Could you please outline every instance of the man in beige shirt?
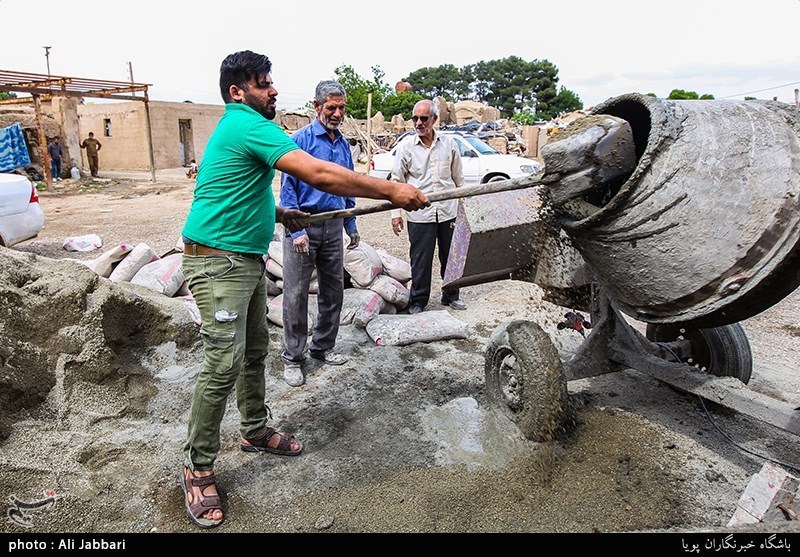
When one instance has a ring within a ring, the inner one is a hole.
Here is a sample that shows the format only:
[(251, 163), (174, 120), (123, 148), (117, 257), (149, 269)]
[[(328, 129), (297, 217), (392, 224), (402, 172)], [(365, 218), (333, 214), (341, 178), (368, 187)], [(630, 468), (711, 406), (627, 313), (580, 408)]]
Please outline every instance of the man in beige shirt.
[[(439, 134), (433, 129), (438, 117), (438, 108), (435, 102), (426, 99), (418, 102), (414, 107), (412, 114), (416, 135), (403, 141), (397, 151), (390, 180), (398, 182), (409, 183), (420, 189), (425, 195), (460, 187), (464, 181), (460, 154), (457, 146), (452, 138)], [(413, 314), (423, 311), (430, 299), (433, 256), (437, 246), (442, 278), (444, 277), (452, 239), (458, 204), (458, 200), (447, 200), (434, 203), (425, 208), (406, 213), (410, 246), (410, 259), (412, 271), (412, 283), (408, 313)], [(441, 304), (456, 310), (466, 309), (465, 305), (459, 298), (459, 290), (442, 288)], [(392, 229), (398, 236), (404, 227), (401, 210), (392, 210)]]

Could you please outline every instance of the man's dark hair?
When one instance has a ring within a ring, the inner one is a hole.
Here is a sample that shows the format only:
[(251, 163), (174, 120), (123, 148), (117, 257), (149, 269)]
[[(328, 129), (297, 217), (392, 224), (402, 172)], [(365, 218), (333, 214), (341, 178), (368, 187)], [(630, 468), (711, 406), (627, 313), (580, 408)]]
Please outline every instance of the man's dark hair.
[(248, 50), (245, 50), (228, 55), (223, 61), (220, 68), (220, 89), (222, 97), (225, 103), (233, 102), (230, 93), (230, 85), (236, 85), (243, 89), (251, 78), (257, 78), (261, 75), (270, 73), (272, 64), (268, 57)]

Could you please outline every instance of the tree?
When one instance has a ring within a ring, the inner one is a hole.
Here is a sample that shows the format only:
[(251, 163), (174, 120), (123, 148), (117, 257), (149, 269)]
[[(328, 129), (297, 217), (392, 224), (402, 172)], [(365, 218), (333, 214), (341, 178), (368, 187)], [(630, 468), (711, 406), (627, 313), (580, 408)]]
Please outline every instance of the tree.
[(372, 81), (367, 81), (356, 73), (352, 66), (342, 65), (334, 70), (338, 80), (344, 87), (347, 94), (347, 112), (353, 117), (359, 119), (367, 118), (368, 97), (372, 92), (372, 108), (373, 114), (378, 111), (382, 111), (384, 100), (391, 90), (388, 84), (383, 81), (385, 73), (377, 66), (372, 66), (373, 77)]
[(15, 92), (0, 92), (0, 100), (4, 100), (8, 99), (17, 98), (17, 96)]
[(533, 120), (540, 120), (562, 111), (583, 108), (579, 98), (575, 93), (562, 88), (563, 93), (557, 89), (558, 75), (557, 67), (547, 60), (535, 60), (528, 62), (516, 55), (502, 59), (478, 62), (458, 69), (449, 64), (433, 68), (423, 68), (402, 79), (411, 83), (415, 91), (425, 97), (431, 98), (440, 95), (453, 102), (469, 99), (487, 104), (499, 109), (503, 116), (508, 117), (524, 112), (531, 112)]
[(414, 92), (425, 98), (432, 99), (441, 96), (453, 102), (468, 98), (470, 94), (470, 82), (462, 71), (451, 64), (445, 64), (437, 67), (426, 67), (412, 72), (402, 80), (411, 83)]
[(673, 89), (667, 98), (673, 100), (713, 100), (714, 96), (710, 94), (704, 94), (701, 96), (697, 93), (693, 91), (687, 91), (680, 89)]
[(562, 86), (555, 98), (549, 107), (545, 107), (541, 110), (537, 112), (539, 119), (546, 120), (552, 119), (560, 115), (582, 109), (583, 104), (578, 95)]
[(422, 100), (427, 97), (412, 91), (404, 91), (396, 94), (390, 94), (385, 97), (381, 110), (383, 114), (387, 119), (392, 117), (397, 114), (401, 114), (405, 120), (408, 120), (412, 115), (414, 105), (420, 100)]

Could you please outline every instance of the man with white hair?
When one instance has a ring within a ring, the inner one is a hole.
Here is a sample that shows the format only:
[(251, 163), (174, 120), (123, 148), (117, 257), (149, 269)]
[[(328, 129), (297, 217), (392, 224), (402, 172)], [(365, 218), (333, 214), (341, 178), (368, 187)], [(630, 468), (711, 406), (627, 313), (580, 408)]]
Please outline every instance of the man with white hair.
[[(434, 101), (426, 99), (417, 102), (413, 109), (412, 120), (417, 134), (402, 142), (396, 154), (390, 180), (411, 184), (418, 188), (426, 195), (462, 186), (464, 181), (460, 153), (454, 139), (435, 132), (434, 126), (438, 118), (438, 107)], [(412, 271), (412, 281), (408, 313), (413, 314), (423, 311), (430, 299), (433, 256), (437, 246), (442, 278), (444, 278), (459, 203), (455, 199), (436, 202), (427, 207), (406, 213), (410, 246), (410, 260)], [(441, 303), (455, 310), (463, 310), (467, 307), (459, 298), (459, 289), (442, 288)], [(392, 210), (392, 230), (398, 236), (403, 228), (401, 209)]]
[[(355, 216), (310, 223), (306, 228), (296, 232), (286, 230), (283, 247), (283, 292), (284, 380), (291, 386), (301, 386), (305, 381), (303, 369), (308, 332), (308, 314), (309, 288), (313, 271), (317, 270), (318, 292), (318, 313), (309, 348), (309, 356), (329, 365), (341, 365), (347, 361), (346, 356), (333, 352), (339, 328), (344, 286), (343, 267), (343, 227), (350, 239), (348, 248), (355, 248), (359, 242)], [(316, 88), (314, 106), (317, 115), (316, 119), (293, 134), (292, 138), (299, 147), (316, 158), (332, 162), (353, 171), (354, 166), (349, 143), (339, 130), (346, 113), (346, 91), (339, 82), (327, 80), (319, 83)], [(283, 173), (280, 204), (284, 209), (296, 209), (310, 214), (354, 208), (355, 197), (344, 197), (319, 190), (294, 176)]]

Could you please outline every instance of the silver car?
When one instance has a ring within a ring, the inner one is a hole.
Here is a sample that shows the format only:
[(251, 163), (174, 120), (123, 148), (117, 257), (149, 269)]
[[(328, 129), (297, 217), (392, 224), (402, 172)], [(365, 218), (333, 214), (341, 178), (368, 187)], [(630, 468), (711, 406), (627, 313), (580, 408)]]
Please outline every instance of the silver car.
[[(456, 131), (440, 130), (436, 133), (453, 137), (460, 151), (464, 178), (466, 186), (519, 177), (538, 172), (542, 168), (542, 164), (538, 161), (509, 154), (500, 153), (472, 133)], [(391, 173), (395, 154), (401, 142), (415, 137), (413, 133), (405, 136), (388, 152), (374, 155), (371, 162), (369, 175), (378, 178), (387, 179)]]
[(0, 246), (10, 247), (23, 241), (37, 237), (44, 225), (44, 217), (35, 185), (26, 177), (21, 175), (0, 173)]

